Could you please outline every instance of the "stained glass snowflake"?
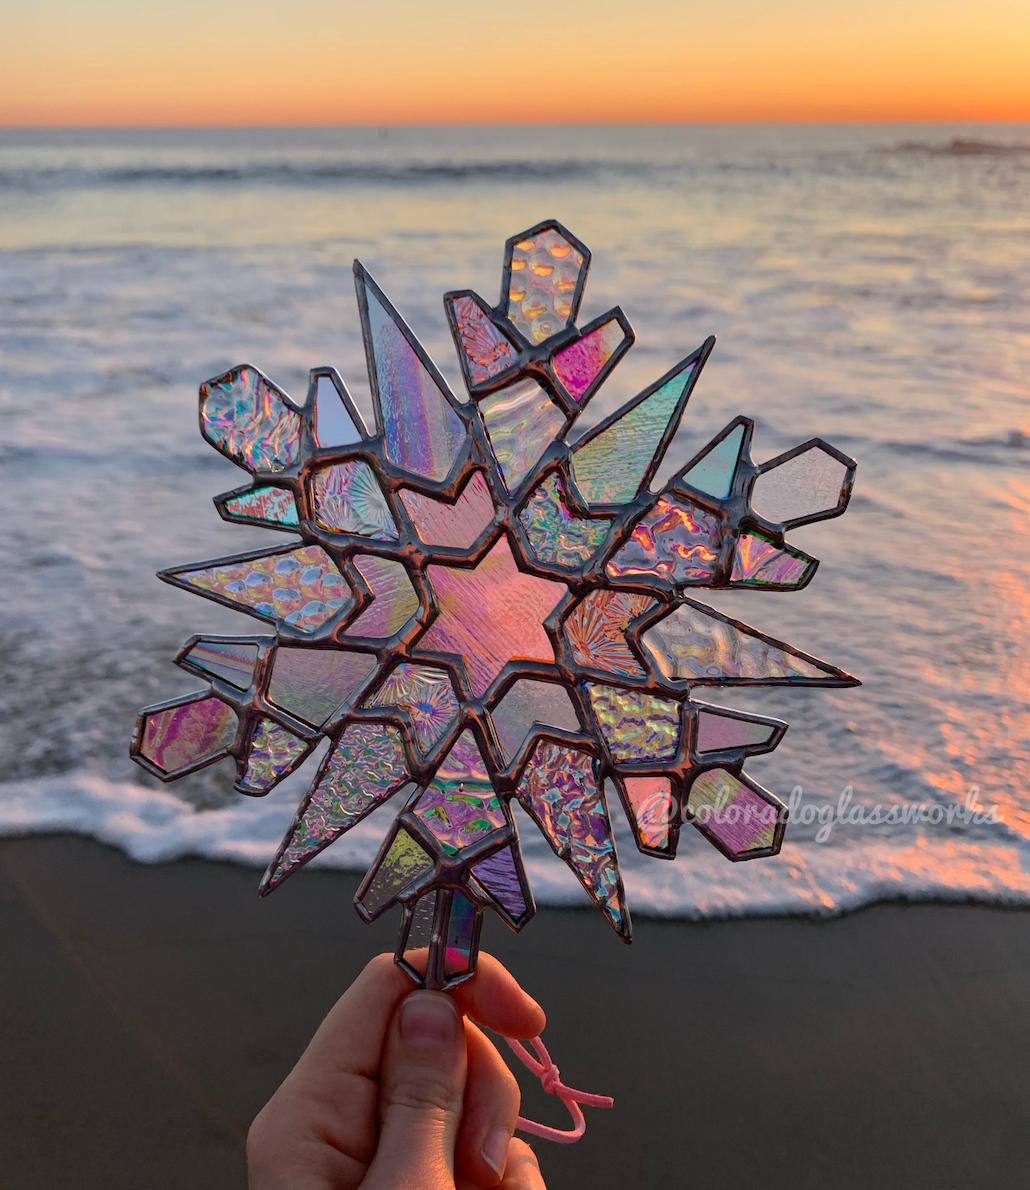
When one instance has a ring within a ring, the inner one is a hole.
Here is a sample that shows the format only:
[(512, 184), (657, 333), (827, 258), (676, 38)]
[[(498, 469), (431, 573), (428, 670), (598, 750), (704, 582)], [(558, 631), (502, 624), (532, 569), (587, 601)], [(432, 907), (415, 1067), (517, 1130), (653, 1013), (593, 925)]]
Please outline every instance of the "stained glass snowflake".
[(335, 369), (313, 369), (306, 401), (300, 406), (254, 367), (245, 364), (200, 386), (201, 432), (218, 451), (251, 473), (252, 483), (214, 500), (223, 518), (293, 533), (286, 545), (164, 571), (160, 578), (264, 621), (264, 636), (191, 638), (175, 661), (208, 681), (204, 691), (141, 711), (132, 756), (165, 781), (233, 755), (239, 792), (261, 796), (298, 766), (324, 737), (331, 742), (313, 783), (261, 884), (267, 894), (393, 794), (406, 790), (404, 803), (356, 897), (358, 912), (369, 921), (400, 902), (404, 913), (397, 961), (429, 986), (450, 986), (473, 973), (484, 909), (519, 930), (535, 912), (510, 803), (516, 799), (626, 942), (632, 932), (606, 798), (616, 790), (641, 852), (672, 860), (682, 823), (691, 823), (732, 861), (776, 855), (787, 819), (781, 801), (741, 771), (746, 757), (774, 750), (787, 724), (698, 700), (697, 687), (734, 685), (851, 686), (851, 675), (728, 617), (694, 598), (694, 588), (796, 591), (812, 580), (818, 561), (784, 542), (785, 530), (845, 511), (856, 463), (817, 438), (757, 467), (750, 458), (753, 421), (739, 416), (656, 492), (650, 487), (712, 348), (713, 337), (586, 434), (575, 434), (576, 419), (634, 340), (620, 308), (576, 327), (591, 253), (561, 225), (550, 220), (508, 240), (499, 305), (464, 290), (443, 298), (470, 399), (459, 400), (393, 305), (359, 263), (354, 268), (376, 424), (369, 432)]

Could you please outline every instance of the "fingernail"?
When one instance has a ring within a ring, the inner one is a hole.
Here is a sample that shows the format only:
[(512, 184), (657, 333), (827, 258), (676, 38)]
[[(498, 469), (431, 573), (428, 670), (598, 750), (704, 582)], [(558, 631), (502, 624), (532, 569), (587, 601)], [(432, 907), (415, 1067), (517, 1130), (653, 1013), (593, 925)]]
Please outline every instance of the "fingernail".
[(440, 1047), (453, 1045), (456, 1037), (459, 1022), (457, 1012), (449, 998), (441, 992), (415, 992), (406, 999), (401, 1009), (400, 1032), (404, 1041), (423, 1047)]
[(503, 1127), (497, 1126), (489, 1134), (482, 1150), (482, 1158), (499, 1177), (503, 1175), (507, 1162), (507, 1156), (511, 1138), (510, 1132)]

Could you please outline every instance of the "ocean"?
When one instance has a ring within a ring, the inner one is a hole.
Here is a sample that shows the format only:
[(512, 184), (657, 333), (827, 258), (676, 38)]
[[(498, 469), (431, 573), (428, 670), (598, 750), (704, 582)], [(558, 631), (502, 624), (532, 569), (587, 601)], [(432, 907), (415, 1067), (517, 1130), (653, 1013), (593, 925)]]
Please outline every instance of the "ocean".
[[(854, 673), (864, 685), (848, 690), (747, 690), (703, 697), (786, 719), (792, 725), (776, 753), (750, 761), (747, 772), (796, 807), (780, 857), (733, 865), (686, 827), (675, 864), (638, 855), (614, 806), (631, 910), (668, 917), (832, 913), (895, 897), (1030, 904), (1030, 126), (878, 126), (860, 127), (652, 127), (139, 131), (0, 131), (0, 529), (4, 565), (0, 631), (0, 834), (76, 831), (117, 846), (142, 863), (193, 855), (263, 867), (288, 825), (317, 758), (262, 800), (232, 794), (228, 762), (164, 787), (130, 763), (126, 750), (139, 706), (198, 688), (170, 659), (192, 632), (253, 632), (254, 621), (158, 582), (154, 571), (286, 539), (220, 520), (210, 500), (245, 477), (203, 442), (197, 430), (197, 384), (239, 362), (253, 362), (295, 396), (303, 396), (309, 367), (336, 364), (367, 415), (370, 405), (350, 263), (358, 256), (400, 309), (458, 392), (462, 384), (440, 297), (465, 286), (495, 299), (505, 238), (551, 215), (563, 221), (595, 254), (580, 322), (621, 304), (638, 340), (583, 416), (597, 421), (714, 333), (719, 337), (660, 478), (682, 464), (738, 413), (755, 418), (758, 462), (818, 434), (859, 460), (854, 496), (845, 517), (793, 531), (791, 542), (822, 560), (813, 584), (799, 593), (699, 593), (717, 607)], [(522, 818), (530, 877), (541, 903), (584, 901), (575, 880)], [(394, 807), (388, 804), (314, 862), (359, 869), (370, 862)]]

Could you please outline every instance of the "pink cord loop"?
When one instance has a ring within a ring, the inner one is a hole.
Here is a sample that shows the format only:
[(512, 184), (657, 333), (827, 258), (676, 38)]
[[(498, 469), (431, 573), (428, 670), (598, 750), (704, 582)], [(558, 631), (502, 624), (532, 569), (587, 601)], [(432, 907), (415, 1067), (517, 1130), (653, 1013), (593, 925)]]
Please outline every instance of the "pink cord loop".
[(518, 1117), (516, 1127), (521, 1130), (556, 1143), (566, 1144), (575, 1143), (585, 1134), (586, 1122), (579, 1104), (600, 1108), (612, 1108), (615, 1102), (611, 1097), (587, 1093), (567, 1087), (560, 1081), (560, 1071), (551, 1058), (540, 1037), (529, 1040), (540, 1061), (535, 1060), (519, 1040), (505, 1037), (506, 1042), (520, 1060), (540, 1081), (545, 1093), (558, 1096), (567, 1108), (575, 1126), (573, 1130), (561, 1130)]

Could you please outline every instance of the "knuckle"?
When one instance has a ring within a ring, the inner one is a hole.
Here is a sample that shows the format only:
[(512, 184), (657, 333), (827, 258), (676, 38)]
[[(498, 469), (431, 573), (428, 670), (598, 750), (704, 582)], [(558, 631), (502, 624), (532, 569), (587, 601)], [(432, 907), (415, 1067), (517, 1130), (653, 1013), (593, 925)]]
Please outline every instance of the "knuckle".
[(414, 1110), (457, 1114), (461, 1109), (462, 1096), (450, 1080), (430, 1072), (411, 1074), (396, 1080), (389, 1089), (389, 1104)]

